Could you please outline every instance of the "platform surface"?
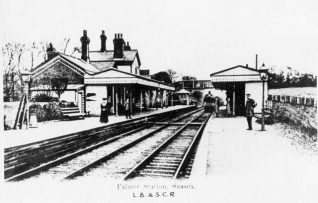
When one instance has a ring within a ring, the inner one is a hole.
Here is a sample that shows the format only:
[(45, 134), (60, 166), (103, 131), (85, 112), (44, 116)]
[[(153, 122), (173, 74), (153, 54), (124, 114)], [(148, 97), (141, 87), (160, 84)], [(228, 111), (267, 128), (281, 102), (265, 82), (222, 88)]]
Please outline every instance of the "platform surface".
[[(208, 123), (203, 133), (201, 141), (197, 151), (190, 179), (196, 182), (200, 180), (206, 182), (207, 188), (211, 188), (211, 196), (223, 198), (227, 199), (227, 202), (236, 202), (236, 198), (249, 197), (254, 202), (258, 202), (258, 198), (275, 197), (295, 198), (296, 202), (307, 202), (306, 200), (316, 193), (314, 191), (318, 184), (318, 154), (317, 145), (313, 145), (315, 148), (307, 148), (286, 136), (284, 130), (277, 124), (270, 126), (266, 125), (266, 131), (260, 131), (261, 125), (257, 124), (253, 118), (253, 131), (246, 130), (247, 126), (247, 122), (245, 117), (237, 117), (235, 118), (211, 118)], [(227, 196), (223, 191), (227, 191)], [(220, 191), (225, 194), (219, 194)]]
[[(57, 120), (42, 122), (38, 122), (38, 128), (30, 128), (27, 130), (24, 128), (20, 130), (12, 130), (4, 131), (4, 148), (25, 144), (38, 141), (56, 137), (71, 133), (73, 133), (93, 128), (98, 127), (105, 126), (126, 120), (126, 116), (109, 116), (109, 121), (107, 124), (99, 122), (100, 117), (86, 117), (85, 119), (71, 120)], [(188, 106), (179, 105), (166, 108), (158, 108), (158, 110), (149, 111), (140, 113), (133, 115), (132, 114), (132, 118), (136, 118), (162, 112), (174, 110), (188, 107)]]

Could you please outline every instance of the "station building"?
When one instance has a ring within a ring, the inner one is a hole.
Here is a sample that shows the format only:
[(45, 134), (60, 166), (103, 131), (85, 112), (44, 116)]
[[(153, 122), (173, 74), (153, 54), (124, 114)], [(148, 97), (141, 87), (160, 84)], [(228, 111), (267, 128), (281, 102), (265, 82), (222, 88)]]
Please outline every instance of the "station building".
[(211, 81), (212, 80), (181, 80), (183, 81), (178, 81), (173, 83), (176, 89), (176, 91), (178, 91), (182, 89), (184, 89), (190, 92), (195, 91), (193, 90), (198, 90), (213, 89), (213, 87)]
[(53, 78), (65, 78), (68, 84), (66, 89), (60, 96), (60, 100), (64, 100), (68, 102), (72, 102), (79, 107), (80, 111), (94, 115), (100, 115), (100, 104), (103, 98), (107, 98), (108, 102), (112, 104), (112, 112), (116, 115), (123, 113), (124, 103), (127, 98), (132, 110), (139, 111), (152, 107), (160, 107), (168, 105), (168, 95), (176, 89), (173, 86), (151, 79), (149, 75), (149, 70), (144, 70), (140, 69), (141, 63), (137, 49), (131, 49), (128, 41), (126, 44), (122, 34), (115, 34), (113, 41), (114, 49), (110, 50), (106, 48), (106, 42), (107, 38), (103, 30), (100, 38), (101, 42), (101, 46), (100, 50), (90, 51), (89, 46), (90, 40), (85, 29), (81, 38), (81, 51), (77, 53), (78, 57), (56, 52), (52, 45), (47, 49), (47, 60), (31, 70), (32, 78), (30, 91), (33, 98), (36, 94), (45, 92), (55, 96), (57, 91), (51, 88), (49, 82)]
[(233, 115), (241, 116), (245, 115), (246, 94), (251, 94), (251, 98), (255, 100), (257, 104), (256, 108), (254, 109), (255, 113), (261, 113), (262, 108), (263, 90), (263, 84), (264, 86), (264, 99), (266, 103), (268, 96), (268, 88), (267, 79), (262, 80), (261, 73), (264, 73), (266, 77), (264, 78), (268, 78), (268, 71), (264, 67), (261, 69), (253, 68), (246, 66), (239, 65), (234, 67), (233, 67), (216, 72), (210, 75), (211, 81), (214, 88), (224, 90), (226, 91), (227, 98), (231, 99), (230, 100), (230, 105), (231, 111)]

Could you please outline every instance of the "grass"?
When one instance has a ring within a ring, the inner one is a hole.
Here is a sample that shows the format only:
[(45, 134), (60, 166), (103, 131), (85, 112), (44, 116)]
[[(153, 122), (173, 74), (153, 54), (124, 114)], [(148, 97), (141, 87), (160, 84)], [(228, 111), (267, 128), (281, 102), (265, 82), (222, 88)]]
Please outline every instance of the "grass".
[(287, 88), (273, 89), (269, 89), (269, 94), (274, 95), (284, 95), (288, 96), (303, 97), (308, 97), (308, 98), (312, 97), (312, 98), (317, 96), (317, 88), (315, 87), (295, 87), (291, 88)]

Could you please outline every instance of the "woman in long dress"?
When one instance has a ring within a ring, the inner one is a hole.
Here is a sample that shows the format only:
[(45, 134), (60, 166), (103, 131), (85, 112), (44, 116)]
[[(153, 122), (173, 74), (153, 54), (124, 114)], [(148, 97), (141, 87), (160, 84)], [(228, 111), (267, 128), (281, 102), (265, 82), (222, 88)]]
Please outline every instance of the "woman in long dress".
[(103, 100), (101, 104), (101, 107), (100, 120), (101, 123), (107, 123), (108, 121), (108, 111), (109, 111), (107, 103), (107, 99), (105, 98), (103, 98)]

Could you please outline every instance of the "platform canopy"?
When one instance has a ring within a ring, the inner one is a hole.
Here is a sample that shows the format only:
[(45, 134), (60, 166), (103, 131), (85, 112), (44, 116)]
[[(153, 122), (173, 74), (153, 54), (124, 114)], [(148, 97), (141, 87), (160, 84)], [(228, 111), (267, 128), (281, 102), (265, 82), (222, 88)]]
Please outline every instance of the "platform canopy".
[(263, 69), (259, 69), (259, 70), (244, 66), (240, 65), (238, 66), (232, 67), (224, 70), (213, 73), (210, 75), (211, 81), (212, 83), (229, 82), (260, 82), (262, 81), (260, 75), (261, 72), (267, 72), (267, 70)]
[[(52, 86), (46, 85), (38, 85), (40, 86), (32, 87), (29, 89), (32, 91), (41, 91), (54, 90), (50, 87)], [(68, 84), (65, 90), (70, 90), (77, 91), (83, 89), (84, 85), (82, 84)]]
[(176, 87), (169, 85), (165, 84), (156, 80), (155, 80), (135, 74), (119, 70), (115, 68), (108, 68), (107, 70), (94, 74), (86, 74), (84, 77), (84, 84), (87, 85), (97, 85), (118, 84), (136, 84), (148, 86), (158, 89), (174, 91)]

